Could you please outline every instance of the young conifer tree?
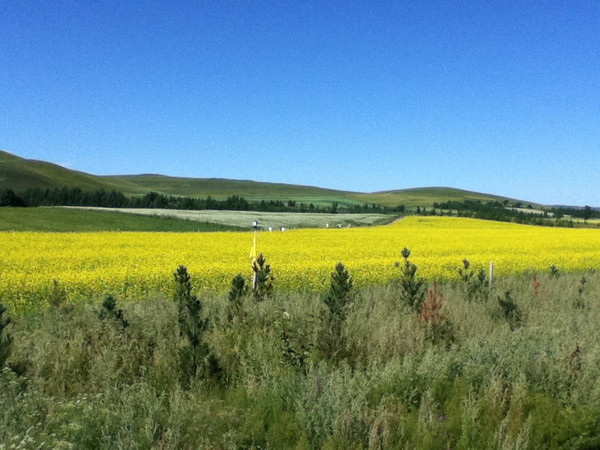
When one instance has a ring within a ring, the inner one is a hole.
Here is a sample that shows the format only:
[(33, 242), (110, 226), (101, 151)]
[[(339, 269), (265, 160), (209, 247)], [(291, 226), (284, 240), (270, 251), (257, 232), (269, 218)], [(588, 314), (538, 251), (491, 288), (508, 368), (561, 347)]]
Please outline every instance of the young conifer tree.
[(193, 287), (191, 282), (191, 278), (185, 266), (180, 265), (174, 274), (176, 284), (174, 298), (178, 306), (178, 317), (180, 336), (185, 343), (180, 349), (180, 358), (184, 384), (189, 384), (189, 379), (199, 375), (204, 376), (217, 376), (220, 372), (218, 361), (210, 351), (209, 347), (203, 339), (204, 335), (209, 329), (209, 319), (202, 317), (203, 305), (194, 293), (192, 294)]
[(343, 356), (344, 342), (342, 334), (343, 325), (347, 316), (348, 307), (352, 299), (351, 293), (353, 286), (353, 280), (345, 266), (339, 261), (331, 275), (331, 280), (329, 289), (323, 298), (323, 302), (326, 306), (326, 310), (322, 316), (321, 331), (318, 346), (327, 359), (338, 359)]
[(11, 319), (8, 317), (2, 317), (7, 310), (1, 302), (0, 304), (0, 370), (4, 367), (7, 360), (11, 353), (11, 349), (13, 341), (12, 336), (6, 332), (6, 327), (11, 323)]

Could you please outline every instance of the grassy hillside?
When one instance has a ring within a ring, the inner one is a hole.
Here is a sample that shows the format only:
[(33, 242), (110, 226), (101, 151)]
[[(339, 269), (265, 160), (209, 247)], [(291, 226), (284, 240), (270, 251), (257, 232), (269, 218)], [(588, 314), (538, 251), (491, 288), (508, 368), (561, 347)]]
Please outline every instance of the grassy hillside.
[(104, 231), (141, 231), (176, 232), (218, 231), (241, 230), (238, 227), (215, 223), (200, 222), (171, 217), (145, 216), (115, 212), (97, 211), (88, 211), (59, 208), (0, 208), (0, 231), (30, 231), (53, 232), (81, 232)]
[(509, 198), (494, 195), (475, 192), (460, 189), (445, 187), (425, 187), (400, 190), (383, 191), (367, 194), (359, 194), (358, 198), (370, 203), (376, 203), (387, 206), (394, 206), (398, 204), (403, 204), (408, 207), (425, 206), (430, 206), (435, 202), (475, 200), (488, 201), (493, 201), (514, 200)]
[(217, 199), (223, 199), (232, 195), (239, 195), (251, 201), (270, 200), (293, 201), (310, 204), (328, 205), (335, 201), (341, 206), (354, 204), (373, 203), (392, 207), (402, 204), (409, 208), (422, 207), (430, 207), (435, 202), (473, 199), (486, 200), (504, 200), (504, 197), (443, 187), (418, 188), (370, 193), (362, 193), (289, 184), (209, 178), (189, 178), (152, 175), (96, 176), (68, 169), (51, 163), (24, 159), (6, 152), (0, 151), (0, 188), (9, 188), (19, 190), (35, 187), (45, 188), (64, 187), (78, 187), (84, 190), (115, 189), (126, 195), (140, 195), (152, 191), (170, 195), (204, 198), (210, 196)]
[(234, 195), (240, 195), (251, 201), (270, 200), (279, 200), (283, 201), (294, 200), (299, 202), (321, 204), (329, 204), (336, 201), (341, 205), (362, 202), (356, 198), (357, 193), (315, 187), (277, 183), (259, 182), (247, 180), (235, 180), (212, 178), (191, 178), (171, 177), (160, 175), (134, 175), (130, 176), (106, 177), (110, 180), (123, 181), (141, 187), (146, 190), (160, 192), (167, 194), (205, 198), (209, 196), (219, 199)]
[(144, 192), (141, 188), (121, 180), (112, 180), (68, 169), (58, 165), (41, 161), (24, 159), (0, 150), (0, 188), (9, 188), (16, 191), (31, 188), (50, 188), (63, 187), (72, 188), (77, 187), (83, 190), (116, 189), (123, 192), (132, 194)]

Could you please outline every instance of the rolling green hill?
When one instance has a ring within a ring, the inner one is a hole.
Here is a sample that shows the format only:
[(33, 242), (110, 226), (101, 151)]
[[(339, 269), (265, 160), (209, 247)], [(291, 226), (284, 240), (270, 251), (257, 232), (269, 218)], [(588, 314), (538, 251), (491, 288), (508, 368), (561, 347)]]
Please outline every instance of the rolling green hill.
[(73, 188), (77, 187), (83, 190), (116, 189), (124, 193), (135, 194), (145, 192), (139, 187), (120, 180), (112, 180), (68, 169), (58, 165), (48, 162), (24, 159), (0, 150), (0, 188), (9, 188), (17, 191), (32, 188), (51, 188), (62, 187)]
[(142, 195), (152, 191), (170, 195), (204, 198), (210, 196), (216, 199), (223, 199), (231, 195), (239, 195), (250, 201), (275, 200), (286, 202), (290, 200), (318, 205), (328, 205), (335, 201), (341, 206), (353, 204), (374, 203), (392, 207), (402, 204), (409, 208), (422, 207), (431, 207), (434, 202), (474, 199), (485, 201), (492, 200), (504, 200), (504, 197), (444, 187), (435, 187), (394, 190), (370, 193), (361, 193), (290, 184), (209, 178), (188, 178), (153, 175), (98, 176), (72, 170), (48, 162), (28, 160), (0, 150), (0, 188), (9, 188), (17, 191), (29, 188), (79, 187), (83, 190), (115, 189), (126, 195)]

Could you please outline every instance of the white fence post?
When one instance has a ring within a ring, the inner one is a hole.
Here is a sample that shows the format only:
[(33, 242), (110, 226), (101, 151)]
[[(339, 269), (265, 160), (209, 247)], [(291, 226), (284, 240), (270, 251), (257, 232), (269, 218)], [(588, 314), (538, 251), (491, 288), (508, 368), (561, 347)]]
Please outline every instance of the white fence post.
[(490, 262), (489, 273), (489, 287), (491, 288), (494, 276), (494, 263), (492, 262)]

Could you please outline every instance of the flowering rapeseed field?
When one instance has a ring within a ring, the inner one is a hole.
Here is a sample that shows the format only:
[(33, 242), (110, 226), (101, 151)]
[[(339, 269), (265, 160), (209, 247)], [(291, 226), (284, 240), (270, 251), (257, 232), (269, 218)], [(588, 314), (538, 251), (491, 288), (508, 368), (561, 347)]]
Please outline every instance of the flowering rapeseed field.
[[(284, 232), (258, 232), (258, 249), (272, 266), (276, 289), (322, 290), (335, 264), (341, 260), (354, 276), (356, 286), (386, 282), (400, 274), (394, 263), (401, 259), (400, 251), (405, 246), (412, 250), (411, 260), (419, 267), (418, 275), (432, 279), (455, 279), (463, 258), (469, 259), (474, 269), (487, 268), (490, 261), (494, 261), (497, 276), (519, 273), (526, 270), (545, 271), (554, 263), (562, 272), (600, 268), (600, 230), (547, 228), (469, 219), (429, 217), (409, 217), (391, 225), (368, 228), (291, 230)], [(187, 265), (197, 290), (224, 291), (229, 289), (231, 278), (239, 273), (251, 276), (250, 255), (253, 232), (185, 233), (120, 233), (112, 232), (90, 233), (52, 233), (0, 232), (0, 300), (15, 306), (33, 306), (49, 292), (55, 279), (66, 289), (69, 298), (74, 299), (106, 293), (133, 298), (157, 292), (171, 292), (173, 273), (177, 265)]]

